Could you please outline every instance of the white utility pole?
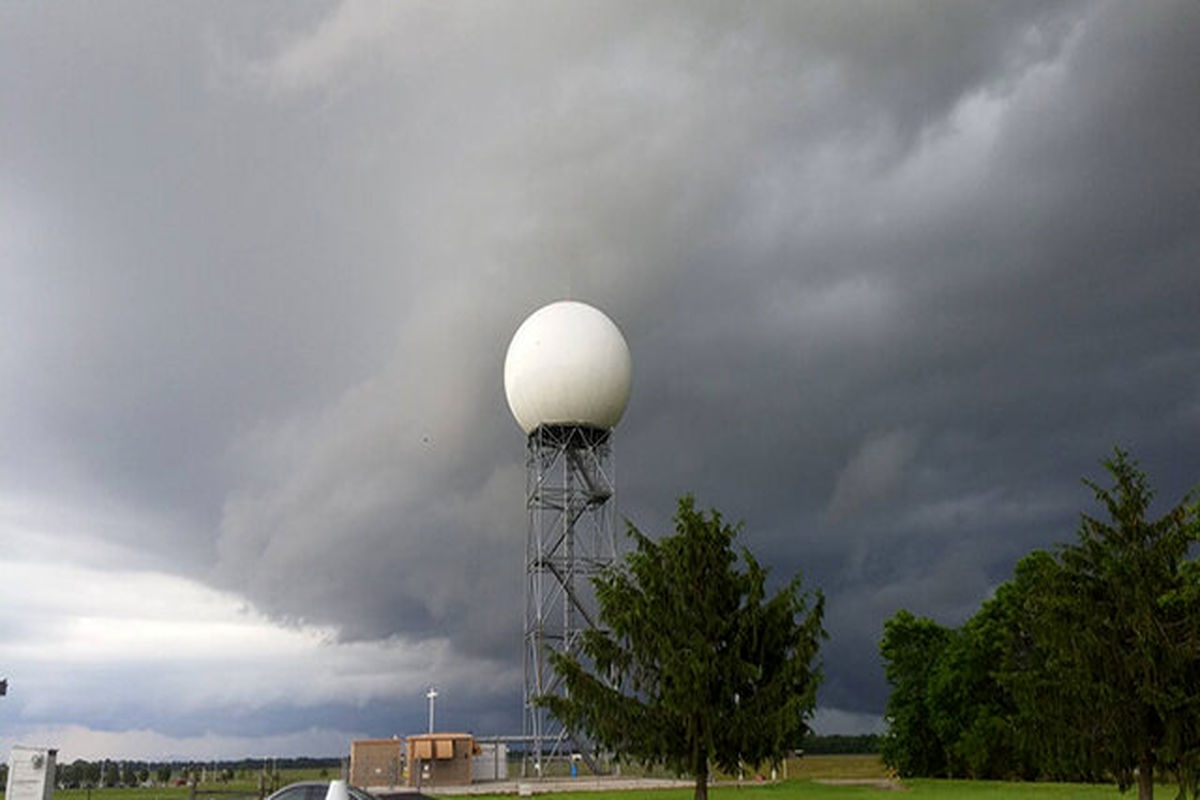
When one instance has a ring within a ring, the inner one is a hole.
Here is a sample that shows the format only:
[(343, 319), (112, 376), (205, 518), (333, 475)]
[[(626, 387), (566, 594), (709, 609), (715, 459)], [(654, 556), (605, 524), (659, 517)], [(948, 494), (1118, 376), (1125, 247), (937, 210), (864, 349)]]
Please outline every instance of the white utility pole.
[(426, 696), (429, 701), (429, 732), (431, 735), (434, 731), (434, 701), (438, 694), (435, 688), (431, 686)]

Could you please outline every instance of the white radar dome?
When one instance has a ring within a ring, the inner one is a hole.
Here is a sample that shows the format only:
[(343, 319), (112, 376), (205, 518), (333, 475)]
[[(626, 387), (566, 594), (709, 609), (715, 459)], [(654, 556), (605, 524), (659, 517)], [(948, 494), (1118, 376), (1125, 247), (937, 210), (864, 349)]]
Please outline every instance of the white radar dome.
[(542, 425), (579, 425), (607, 430), (615, 427), (624, 413), (630, 393), (632, 373), (631, 355), (623, 335), (609, 317), (590, 305), (575, 301), (559, 301), (541, 308), (527, 318), (512, 337), (505, 360), (504, 382), (507, 399), (514, 417), (527, 435)]

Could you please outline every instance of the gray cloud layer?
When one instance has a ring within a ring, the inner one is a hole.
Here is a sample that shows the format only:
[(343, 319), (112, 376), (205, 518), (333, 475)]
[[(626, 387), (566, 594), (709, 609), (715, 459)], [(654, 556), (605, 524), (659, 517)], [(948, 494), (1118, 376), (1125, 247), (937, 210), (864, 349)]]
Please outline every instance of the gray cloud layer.
[(335, 624), (349, 640), (447, 634), (462, 655), (519, 659), (523, 440), (505, 407), (500, 375), (507, 339), (532, 309), (568, 294), (600, 305), (622, 326), (634, 354), (634, 395), (615, 442), (623, 513), (650, 532), (663, 531), (680, 492), (746, 521), (747, 541), (781, 578), (798, 569), (830, 596), (825, 705), (878, 714), (885, 694), (874, 651), (883, 619), (902, 606), (953, 622), (970, 612), (1027, 549), (1067, 539), (1088, 496), (1077, 484), (1117, 442), (1133, 448), (1169, 500), (1200, 476), (1200, 224), (1200, 10), (1183, 0), (1133, 6), (1116, 2), (541, 4), (7, 5), (0, 13), (0, 485), (49, 509), (117, 509), (144, 524), (107, 526), (97, 535), (142, 549), (147, 560), (235, 590), (277, 618)]

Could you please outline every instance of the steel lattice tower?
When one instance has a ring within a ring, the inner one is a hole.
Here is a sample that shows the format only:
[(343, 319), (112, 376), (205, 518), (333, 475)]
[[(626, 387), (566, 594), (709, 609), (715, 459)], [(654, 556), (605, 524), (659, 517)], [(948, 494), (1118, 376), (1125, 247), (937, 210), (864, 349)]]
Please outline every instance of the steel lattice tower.
[(633, 363), (621, 330), (604, 313), (587, 304), (567, 299), (542, 307), (525, 319), (513, 336), (505, 358), (504, 387), (511, 412), (527, 436), (527, 506), (526, 577), (523, 637), (524, 665), (523, 729), (526, 752), (522, 773), (543, 776), (544, 759), (567, 754), (567, 743), (596, 769), (588, 743), (575, 737), (539, 701), (548, 696), (565, 696), (566, 686), (550, 664), (551, 653), (579, 653), (583, 632), (597, 623), (592, 578), (616, 561), (614, 479), (610, 448), (611, 432), (622, 417), (630, 395)]
[(529, 517), (526, 553), (526, 592), (524, 634), (524, 733), (530, 745), (525, 766), (541, 776), (543, 759), (563, 755), (565, 743), (588, 756), (586, 744), (572, 740), (570, 733), (536, 701), (542, 696), (562, 693), (565, 688), (548, 661), (548, 651), (576, 652), (583, 630), (596, 624), (591, 578), (615, 562), (614, 505), (615, 485), (610, 445), (611, 431), (588, 427), (542, 424), (529, 435), (527, 447), (527, 505)]

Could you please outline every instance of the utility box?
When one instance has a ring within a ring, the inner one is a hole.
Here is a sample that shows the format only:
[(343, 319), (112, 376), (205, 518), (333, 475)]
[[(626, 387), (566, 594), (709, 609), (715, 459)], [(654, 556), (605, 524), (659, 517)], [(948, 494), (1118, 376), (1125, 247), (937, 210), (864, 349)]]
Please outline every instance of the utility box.
[(407, 765), (409, 769), (408, 786), (435, 786), (470, 785), (472, 777), (472, 758), (480, 752), (472, 734), (460, 733), (435, 733), (407, 737), (406, 744)]
[(350, 784), (361, 787), (394, 787), (403, 785), (403, 740), (396, 739), (372, 739), (356, 740), (352, 742), (350, 762)]
[(472, 758), (471, 769), (471, 775), (472, 781), (496, 781), (507, 780), (508, 776), (507, 766), (508, 754), (508, 747), (506, 743), (500, 742), (479, 744), (479, 753)]
[(15, 745), (11, 749), (5, 800), (52, 800), (55, 786), (56, 768), (56, 750)]

